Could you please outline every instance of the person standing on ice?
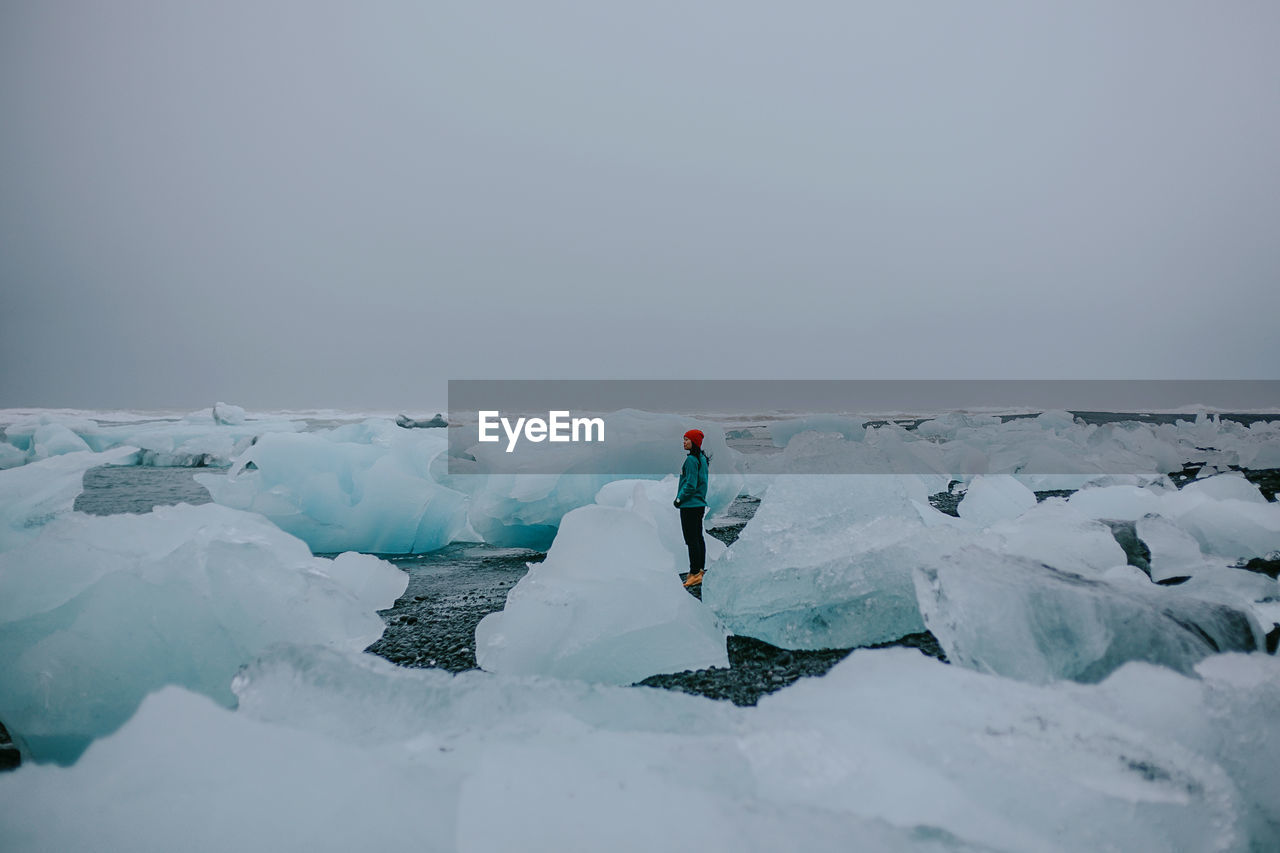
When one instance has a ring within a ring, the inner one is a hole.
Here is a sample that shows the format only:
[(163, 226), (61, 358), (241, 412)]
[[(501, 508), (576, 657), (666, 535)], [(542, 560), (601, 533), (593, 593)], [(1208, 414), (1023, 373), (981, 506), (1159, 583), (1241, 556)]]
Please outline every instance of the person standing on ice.
[(704, 439), (704, 432), (692, 428), (683, 435), (683, 446), (687, 453), (680, 476), (674, 506), (679, 508), (683, 535), (689, 552), (689, 573), (684, 583), (685, 588), (696, 587), (702, 583), (704, 574), (706, 551), (702, 525), (706, 509), (710, 456), (703, 451), (701, 446)]

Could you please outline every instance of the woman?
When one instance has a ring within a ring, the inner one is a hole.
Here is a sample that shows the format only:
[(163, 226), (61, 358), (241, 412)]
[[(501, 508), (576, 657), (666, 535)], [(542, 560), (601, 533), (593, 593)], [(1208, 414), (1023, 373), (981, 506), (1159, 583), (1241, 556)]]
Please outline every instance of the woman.
[(683, 464), (674, 505), (679, 509), (683, 534), (689, 553), (689, 573), (684, 583), (685, 588), (695, 588), (703, 582), (706, 550), (702, 526), (706, 505), (710, 457), (701, 448), (705, 433), (694, 428), (684, 433), (683, 446), (688, 454)]

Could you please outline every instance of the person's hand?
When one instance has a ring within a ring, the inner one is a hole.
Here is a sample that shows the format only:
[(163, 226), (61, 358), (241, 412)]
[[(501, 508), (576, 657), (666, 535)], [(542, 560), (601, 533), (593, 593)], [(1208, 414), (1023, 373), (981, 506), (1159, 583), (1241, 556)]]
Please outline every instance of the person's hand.
[(680, 507), (679, 501), (680, 500), (677, 499), (673, 500), (673, 505), (676, 509)]

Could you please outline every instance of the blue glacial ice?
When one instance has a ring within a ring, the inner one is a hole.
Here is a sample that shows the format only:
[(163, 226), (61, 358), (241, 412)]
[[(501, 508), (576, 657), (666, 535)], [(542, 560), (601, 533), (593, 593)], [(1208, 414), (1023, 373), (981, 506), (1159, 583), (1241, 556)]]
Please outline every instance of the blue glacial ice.
[[(485, 617), (476, 628), (476, 657), (482, 669), (509, 675), (539, 675), (611, 684), (630, 684), (655, 674), (728, 665), (725, 631), (708, 608), (686, 593), (677, 574), (687, 567), (687, 555), (672, 502), (675, 492), (675, 480), (661, 481), (618, 481), (605, 488), (602, 503), (575, 509), (565, 515), (545, 561), (530, 565), (529, 571), (508, 594), (504, 610)], [(724, 548), (718, 541), (710, 538), (709, 560)]]
[(0, 554), (0, 717), (37, 761), (72, 762), (90, 741), (112, 731), (129, 718), (147, 693), (167, 684), (179, 684), (231, 706), (230, 680), (239, 666), (273, 643), (289, 641), (362, 649), (381, 635), (384, 626), (376, 610), (390, 606), (407, 585), (406, 575), (389, 564), (366, 555), (344, 554), (333, 560), (314, 557), (305, 544), (256, 515), (211, 505), (162, 507), (141, 515), (89, 516), (72, 512), (45, 524), (38, 534)]
[(1045, 682), (1061, 678), (1097, 682), (1128, 661), (1146, 661), (1189, 673), (1206, 657), (1223, 651), (1257, 651), (1262, 634), (1257, 619), (1245, 602), (1226, 603), (1150, 583), (1140, 572), (1135, 580), (1102, 576), (1090, 577), (1057, 569), (1043, 563), (972, 544), (946, 551), (914, 569), (920, 614), (952, 663), (1024, 681)]
[(446, 437), (439, 431), (401, 429), (388, 420), (371, 419), (364, 422), (316, 432), (266, 434), (239, 456), (228, 475), (196, 474), (196, 478), (219, 504), (264, 515), (281, 528), (303, 540), (317, 553), (333, 553), (350, 550), (379, 554), (426, 553), (467, 534), (466, 495), (438, 483), (431, 471), (432, 461), (446, 451)]
[(782, 475), (773, 480), (754, 517), (722, 561), (709, 569), (703, 588), (703, 599), (732, 630), (787, 648), (843, 648), (891, 640), (924, 630), (917, 607), (910, 566), (940, 546), (937, 537), (947, 535), (945, 526), (930, 532), (924, 521), (944, 522), (940, 513), (928, 504), (928, 495), (938, 482), (918, 475)]

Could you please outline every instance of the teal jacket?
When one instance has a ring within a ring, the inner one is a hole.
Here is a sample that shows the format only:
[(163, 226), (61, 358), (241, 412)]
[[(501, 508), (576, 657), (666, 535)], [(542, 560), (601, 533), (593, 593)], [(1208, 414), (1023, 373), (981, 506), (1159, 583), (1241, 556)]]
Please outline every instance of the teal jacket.
[(706, 507), (709, 471), (709, 457), (704, 453), (690, 452), (685, 459), (680, 476), (675, 504), (681, 508)]

